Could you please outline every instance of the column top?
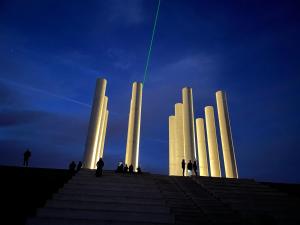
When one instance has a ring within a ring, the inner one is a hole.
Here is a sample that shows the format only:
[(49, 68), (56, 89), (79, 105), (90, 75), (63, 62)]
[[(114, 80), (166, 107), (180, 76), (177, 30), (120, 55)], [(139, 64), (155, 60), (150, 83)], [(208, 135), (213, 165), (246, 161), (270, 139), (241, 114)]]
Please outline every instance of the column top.
[(103, 81), (107, 82), (108, 81), (104, 78), (99, 77), (95, 80), (99, 81)]
[(185, 88), (184, 86), (182, 90), (186, 90), (187, 89), (188, 90), (192, 90), (192, 88), (187, 86)]
[(215, 108), (212, 106), (207, 106), (206, 105), (205, 110), (213, 110)]
[(139, 85), (144, 85), (142, 84), (144, 83), (135, 81), (134, 83), (133, 81), (133, 86), (134, 84)]
[(218, 90), (216, 93), (216, 95), (223, 94), (225, 94), (225, 91), (221, 90)]
[(176, 102), (175, 107), (178, 106), (180, 106), (184, 104), (182, 103), (177, 103)]

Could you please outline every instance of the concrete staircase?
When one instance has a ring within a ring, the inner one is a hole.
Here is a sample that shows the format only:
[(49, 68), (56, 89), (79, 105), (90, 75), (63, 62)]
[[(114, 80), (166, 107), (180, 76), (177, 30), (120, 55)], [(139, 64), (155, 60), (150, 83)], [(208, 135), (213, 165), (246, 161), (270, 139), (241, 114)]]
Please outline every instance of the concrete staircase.
[(95, 177), (93, 170), (82, 170), (77, 174), (56, 194), (54, 194), (53, 198), (47, 202), (44, 208), (38, 210), (35, 218), (29, 219), (27, 225), (55, 225), (63, 225), (67, 224), (78, 225), (93, 225), (97, 224), (126, 225), (138, 225), (174, 224), (174, 216), (170, 213), (170, 209), (166, 206), (165, 201), (153, 179), (150, 175), (144, 174), (142, 176), (117, 174), (109, 171), (104, 171), (103, 177)]
[(300, 224), (299, 215), (299, 203), (296, 199), (292, 199), (288, 194), (280, 192), (266, 185), (261, 184), (252, 179), (233, 179), (219, 178), (195, 177), (192, 179), (199, 184), (221, 202), (228, 205), (231, 209), (237, 212), (246, 224), (272, 224), (293, 225)]
[(95, 177), (93, 170), (82, 170), (77, 174), (47, 202), (44, 208), (38, 209), (36, 217), (28, 220), (27, 225), (100, 225), (168, 225), (172, 224), (185, 225), (207, 224), (214, 225), (229, 225), (247, 224), (251, 225), (282, 224), (300, 224), (297, 212), (299, 202), (296, 202), (287, 195), (252, 180), (196, 177), (181, 177), (145, 174), (139, 175), (130, 175), (116, 174), (111, 171), (104, 171), (103, 177)]

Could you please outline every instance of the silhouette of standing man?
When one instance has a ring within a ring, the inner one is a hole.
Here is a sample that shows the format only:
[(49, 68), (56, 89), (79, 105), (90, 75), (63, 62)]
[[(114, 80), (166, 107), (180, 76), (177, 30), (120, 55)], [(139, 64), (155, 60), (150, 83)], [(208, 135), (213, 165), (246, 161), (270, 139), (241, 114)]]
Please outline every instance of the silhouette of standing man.
[(193, 165), (191, 161), (192, 160), (190, 160), (187, 166), (188, 172), (188, 176), (191, 176), (192, 174)]
[(31, 153), (29, 149), (27, 149), (24, 153), (24, 160), (23, 165), (26, 167), (28, 167), (29, 161), (30, 156), (31, 158)]
[(185, 173), (185, 166), (186, 164), (184, 158), (181, 163), (183, 172), (183, 177)]
[(195, 160), (193, 164), (193, 168), (195, 175), (196, 177), (197, 175), (197, 162)]
[(82, 167), (82, 162), (80, 160), (77, 165), (76, 172), (79, 172)]
[(125, 166), (123, 169), (123, 173), (126, 174), (128, 173), (128, 167), (126, 163)]
[(133, 174), (134, 170), (132, 163), (129, 167), (129, 174)]
[(69, 170), (70, 176), (73, 176), (75, 174), (76, 164), (73, 160), (69, 165)]
[(96, 173), (96, 177), (102, 176), (103, 172), (104, 162), (102, 159), (103, 158), (100, 158), (96, 165), (97, 165)]

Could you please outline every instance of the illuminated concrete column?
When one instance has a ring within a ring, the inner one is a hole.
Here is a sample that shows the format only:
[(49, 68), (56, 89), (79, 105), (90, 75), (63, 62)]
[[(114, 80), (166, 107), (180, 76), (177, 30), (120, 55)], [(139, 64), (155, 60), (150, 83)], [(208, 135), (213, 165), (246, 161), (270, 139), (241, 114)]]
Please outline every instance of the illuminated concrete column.
[(175, 167), (174, 172), (175, 170), (175, 175), (180, 176), (182, 176), (182, 170), (181, 165), (182, 159), (185, 159), (184, 148), (184, 142), (183, 123), (183, 105), (182, 103), (178, 103), (176, 104), (175, 105), (175, 160), (174, 165)]
[(192, 89), (188, 87), (186, 87), (182, 89), (183, 110), (183, 121), (184, 141), (184, 149), (185, 159), (187, 163), (191, 160), (192, 160), (192, 162), (196, 160), (196, 149), (195, 134), (194, 117), (193, 102), (193, 98)]
[(104, 151), (104, 147), (106, 138), (106, 134), (108, 121), (109, 112), (110, 111), (106, 110), (105, 119), (103, 132), (103, 136), (100, 149), (100, 158), (103, 158)]
[(210, 166), (210, 173), (212, 177), (221, 177), (221, 173), (218, 148), (217, 140), (215, 123), (214, 110), (212, 106), (208, 106), (206, 107), (205, 108), (205, 115), (206, 127), (208, 143), (209, 156)]
[(229, 115), (228, 111), (227, 100), (225, 93), (221, 91), (217, 91), (219, 92), (216, 92), (216, 96), (218, 115), (222, 146), (224, 162), (225, 169), (225, 173), (227, 178), (238, 178), (238, 173), (237, 169), (235, 156), (233, 143), (232, 138), (230, 123)]
[(103, 137), (105, 121), (106, 112), (107, 110), (108, 99), (105, 95), (104, 100), (104, 104), (101, 106), (103, 107), (101, 111), (102, 114), (101, 115), (100, 126), (98, 132), (98, 141), (97, 145), (96, 150), (93, 155), (93, 161), (92, 159), (93, 165), (93, 169), (96, 169), (96, 166), (97, 162), (101, 156), (100, 157), (101, 149), (101, 144), (103, 140), (104, 137)]
[(198, 164), (200, 176), (209, 176), (208, 168), (207, 155), (206, 141), (205, 134), (204, 120), (201, 118), (197, 118), (196, 121), (196, 129), (198, 148)]
[(93, 102), (92, 109), (90, 117), (89, 125), (86, 143), (84, 156), (84, 160), (83, 167), (86, 168), (93, 169), (94, 164), (93, 159), (94, 161), (94, 154), (97, 150), (97, 146), (98, 140), (99, 137), (98, 132), (100, 128), (101, 118), (104, 101), (105, 94), (107, 81), (104, 79), (97, 79), (96, 83), (96, 87)]
[(175, 116), (169, 116), (169, 175), (176, 175), (176, 169), (175, 152)]
[(141, 118), (142, 98), (142, 94), (143, 84), (139, 82), (134, 82), (133, 84), (132, 91), (132, 95), (130, 107), (129, 119), (128, 128), (127, 140), (126, 151), (125, 162), (129, 167), (132, 163), (135, 171), (139, 165), (139, 150), (140, 134)]
[[(129, 166), (128, 164), (131, 164), (132, 160), (132, 143), (133, 131), (134, 125), (133, 127), (134, 119), (134, 113), (133, 113), (135, 106), (131, 97), (130, 106), (129, 118), (128, 125), (127, 140), (126, 147), (125, 164), (127, 164)], [(133, 86), (132, 92), (132, 96), (135, 96), (136, 94), (136, 86)]]

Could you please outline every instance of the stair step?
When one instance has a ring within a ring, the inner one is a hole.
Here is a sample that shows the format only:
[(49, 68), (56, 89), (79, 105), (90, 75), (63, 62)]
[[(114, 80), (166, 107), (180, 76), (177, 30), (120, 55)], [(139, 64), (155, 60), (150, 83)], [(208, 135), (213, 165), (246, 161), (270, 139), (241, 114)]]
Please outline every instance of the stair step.
[[(115, 180), (104, 181), (100, 179), (85, 179), (87, 180), (79, 179), (72, 179), (66, 184), (72, 184), (80, 186), (98, 186), (102, 185), (109, 186), (120, 186), (120, 180)], [(126, 188), (129, 187), (144, 187), (146, 186), (150, 188), (156, 188), (156, 184), (152, 182), (127, 182), (129, 183), (122, 182), (122, 187)]]
[(89, 191), (85, 191), (74, 189), (62, 189), (57, 193), (63, 195), (83, 195), (83, 196), (87, 195), (94, 196), (113, 197), (118, 197), (116, 196), (128, 198), (131, 197), (131, 198), (148, 199), (163, 199), (162, 195), (158, 192), (159, 193), (144, 192), (146, 193), (140, 192), (132, 192), (116, 191), (104, 190), (106, 191), (98, 190), (100, 191), (95, 190)]
[(168, 214), (156, 213), (131, 212), (126, 212), (106, 211), (88, 210), (66, 209), (47, 208), (43, 208), (38, 210), (37, 217), (50, 217), (57, 218), (80, 219), (84, 219), (117, 221), (136, 222), (141, 222), (160, 223), (158, 222), (165, 223), (170, 223), (174, 222), (174, 218)]
[(122, 203), (126, 203), (126, 201), (129, 205), (130, 203), (135, 204), (145, 204), (152, 205), (163, 204), (165, 203), (164, 199), (160, 197), (154, 198), (147, 198), (147, 196), (135, 197), (136, 198), (131, 197), (117, 196), (105, 196), (99, 195), (79, 194), (76, 195), (72, 194), (62, 194), (58, 193), (53, 195), (53, 199), (58, 200), (63, 200), (84, 201), (91, 201), (107, 203), (106, 202), (114, 203), (118, 202)]
[(140, 192), (125, 192), (122, 190), (123, 191), (105, 190), (92, 190), (86, 191), (88, 190), (72, 189), (61, 189), (59, 192), (59, 194), (71, 194), (75, 195), (79, 194), (86, 195), (107, 196), (117, 196), (124, 197), (143, 198), (156, 198), (161, 199), (162, 197), (160, 193), (158, 192), (144, 192), (146, 193)]
[(144, 212), (165, 213), (170, 213), (170, 209), (162, 205), (154, 205), (140, 204), (116, 203), (111, 203), (107, 202), (107, 203), (88, 201), (70, 201), (54, 200), (50, 200), (46, 203), (45, 207), (48, 208), (65, 208), (74, 209), (95, 210), (99, 210), (120, 211), (125, 211)]
[(153, 193), (159, 193), (161, 192), (157, 189), (150, 188), (145, 185), (144, 187), (125, 187), (114, 185), (113, 186), (109, 185), (90, 185), (84, 186), (71, 184), (67, 184), (62, 188), (66, 190), (72, 189), (70, 190), (81, 190), (88, 193), (88, 192), (93, 191), (116, 191), (121, 192), (121, 191), (125, 193), (126, 192), (134, 192)]
[(160, 223), (152, 222), (135, 222), (129, 221), (131, 222), (122, 221), (102, 220), (82, 219), (75, 219), (55, 218), (50, 218), (45, 217), (41, 218), (31, 218), (27, 223), (27, 225), (100, 225), (98, 224), (105, 225), (170, 225), (174, 223)]
[(110, 180), (112, 179), (95, 178), (100, 180), (93, 180), (94, 178), (74, 178), (74, 180), (72, 179), (73, 180), (68, 182), (71, 183), (76, 183), (80, 185), (99, 184), (106, 184), (106, 183), (118, 186), (119, 185), (121, 184), (125, 186), (145, 186), (154, 187), (155, 185), (156, 184), (151, 181), (147, 181), (141, 180), (142, 181), (131, 179), (122, 179)]

